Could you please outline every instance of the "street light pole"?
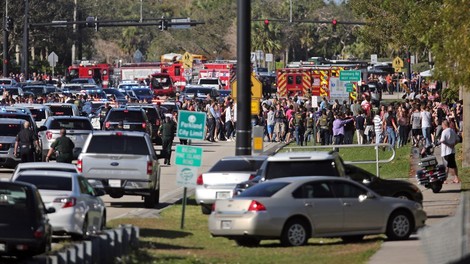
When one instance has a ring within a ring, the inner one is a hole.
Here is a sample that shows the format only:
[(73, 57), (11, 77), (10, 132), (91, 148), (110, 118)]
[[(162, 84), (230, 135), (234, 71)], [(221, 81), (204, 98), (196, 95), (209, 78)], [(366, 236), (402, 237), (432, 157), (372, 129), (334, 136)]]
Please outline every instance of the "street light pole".
[(6, 0), (5, 13), (4, 17), (3, 18), (3, 75), (4, 77), (8, 77), (8, 68), (9, 58), (8, 49), (9, 49), (8, 45), (8, 41), (9, 33), (7, 27), (8, 27), (7, 23), (8, 11), (8, 0)]
[(143, 21), (143, 0), (141, 0), (140, 3), (141, 3), (140, 6), (140, 23), (144, 22)]
[(22, 73), (23, 73), (26, 80), (30, 79), (29, 78), (29, 74), (28, 70), (29, 64), (29, 57), (28, 53), (29, 47), (28, 48), (29, 36), (29, 0), (25, 0), (25, 6), (24, 21), (23, 42), (23, 50)]
[(292, 0), (290, 0), (289, 3), (290, 16), (289, 17), (289, 21), (291, 24), (293, 20), (292, 19)]
[[(77, 26), (75, 23), (73, 26), (73, 38), (72, 51), (72, 55), (71, 59), (72, 63), (73, 64), (76, 59), (76, 54), (77, 30)], [(73, 17), (73, 21), (76, 22), (77, 20), (77, 0), (74, 0), (74, 6)]]

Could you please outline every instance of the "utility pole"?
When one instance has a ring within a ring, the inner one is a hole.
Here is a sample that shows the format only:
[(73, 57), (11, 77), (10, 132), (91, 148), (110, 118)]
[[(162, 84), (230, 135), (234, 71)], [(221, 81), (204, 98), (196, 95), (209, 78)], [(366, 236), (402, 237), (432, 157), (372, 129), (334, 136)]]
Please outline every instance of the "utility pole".
[(251, 0), (238, 0), (237, 17), (237, 59), (238, 63), (237, 68), (237, 98), (236, 108), (237, 112), (236, 137), (236, 155), (251, 155), (251, 103), (251, 63), (250, 59), (251, 51)]
[[(79, 37), (77, 35), (77, 26), (75, 23), (73, 26), (73, 39), (71, 59), (72, 65), (76, 60), (77, 56), (76, 55), (76, 45), (77, 39), (75, 38)], [(76, 22), (77, 20), (77, 0), (74, 0), (74, 6), (73, 17), (73, 21)]]
[(289, 3), (289, 7), (290, 13), (289, 18), (289, 22), (292, 23), (293, 9), (292, 4), (292, 0), (290, 0)]
[(140, 21), (138, 22), (142, 23), (143, 21), (143, 0), (141, 0), (140, 3), (141, 3), (140, 6)]
[(9, 48), (8, 43), (9, 31), (7, 23), (8, 11), (8, 0), (6, 0), (5, 13), (4, 17), (3, 18), (3, 75), (4, 77), (8, 77), (8, 70), (9, 56), (8, 52)]
[(29, 0), (24, 0), (25, 2), (24, 24), (23, 39), (23, 49), (22, 56), (23, 54), (22, 67), (22, 73), (23, 73), (26, 80), (30, 79), (29, 78), (29, 73), (28, 69), (29, 63), (29, 57), (28, 53), (29, 47), (28, 45), (29, 41)]

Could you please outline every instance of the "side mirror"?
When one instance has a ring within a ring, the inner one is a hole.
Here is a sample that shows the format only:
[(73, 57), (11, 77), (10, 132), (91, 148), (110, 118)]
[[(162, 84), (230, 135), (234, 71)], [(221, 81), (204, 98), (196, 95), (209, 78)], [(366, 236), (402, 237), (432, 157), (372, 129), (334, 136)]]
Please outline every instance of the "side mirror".
[(50, 207), (46, 209), (46, 214), (49, 214), (57, 212), (55, 211), (57, 210), (53, 207)]
[(371, 182), (371, 180), (367, 179), (363, 179), (362, 183), (365, 185), (369, 185)]
[(371, 193), (369, 191), (367, 194), (363, 194), (359, 195), (358, 200), (359, 198), (359, 202), (363, 202), (368, 199), (372, 199), (376, 197)]

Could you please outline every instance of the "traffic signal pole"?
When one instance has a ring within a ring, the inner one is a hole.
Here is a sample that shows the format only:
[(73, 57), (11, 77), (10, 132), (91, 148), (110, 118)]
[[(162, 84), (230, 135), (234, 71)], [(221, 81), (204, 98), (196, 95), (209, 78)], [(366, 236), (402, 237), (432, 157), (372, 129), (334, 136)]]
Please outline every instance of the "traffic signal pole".
[(236, 109), (237, 113), (236, 132), (236, 155), (251, 155), (251, 105), (251, 63), (250, 59), (251, 51), (251, 0), (238, 0), (237, 17), (237, 88)]
[(8, 51), (9, 48), (8, 43), (9, 33), (7, 29), (7, 17), (5, 14), (3, 21), (3, 70), (2, 72), (4, 77), (8, 77), (8, 64), (9, 60)]

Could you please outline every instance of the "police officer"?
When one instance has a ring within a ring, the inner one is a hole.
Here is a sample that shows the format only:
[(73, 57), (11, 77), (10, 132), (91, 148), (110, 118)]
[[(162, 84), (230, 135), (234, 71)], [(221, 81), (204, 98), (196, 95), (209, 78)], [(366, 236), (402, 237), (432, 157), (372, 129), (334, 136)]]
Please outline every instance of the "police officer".
[(110, 109), (112, 108), (108, 102), (106, 102), (104, 106), (101, 110), (99, 114), (100, 122), (100, 128), (103, 129), (103, 124), (106, 117)]
[(159, 128), (158, 134), (162, 139), (162, 154), (165, 159), (164, 163), (167, 165), (170, 165), (171, 153), (171, 148), (173, 143), (174, 135), (176, 131), (176, 127), (174, 122), (170, 119), (172, 118), (168, 116), (165, 117), (165, 121)]
[(51, 147), (46, 157), (46, 161), (49, 161), (49, 159), (54, 150), (58, 152), (56, 159), (57, 162), (68, 163), (72, 163), (73, 157), (73, 150), (75, 146), (71, 139), (66, 136), (66, 131), (63, 127), (60, 131), (60, 137), (55, 140), (51, 145)]
[(295, 127), (295, 137), (297, 145), (303, 146), (305, 130), (306, 130), (306, 114), (302, 106), (299, 106), (299, 107), (296, 112), (294, 117)]
[(18, 148), (20, 152), (21, 162), (33, 162), (34, 160), (34, 143), (38, 146), (39, 146), (39, 142), (37, 137), (30, 128), (30, 123), (27, 121), (23, 123), (23, 127), (16, 137), (14, 152), (14, 154), (16, 157)]

